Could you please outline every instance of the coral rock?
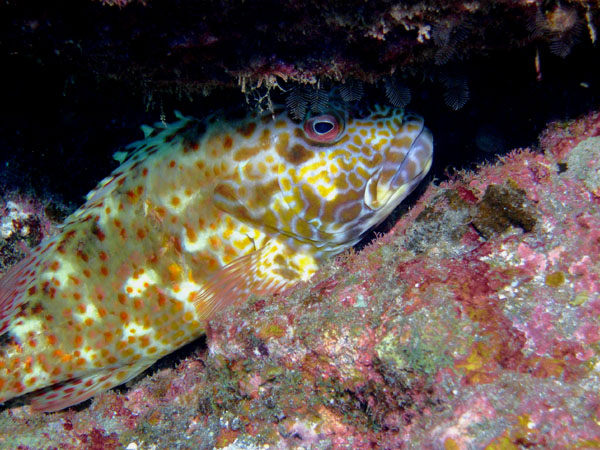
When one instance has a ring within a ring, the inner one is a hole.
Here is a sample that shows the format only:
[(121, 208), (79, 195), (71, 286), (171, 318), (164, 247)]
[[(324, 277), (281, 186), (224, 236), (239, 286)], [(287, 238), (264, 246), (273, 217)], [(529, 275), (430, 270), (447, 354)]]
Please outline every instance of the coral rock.
[(600, 445), (599, 349), (600, 335), (600, 207), (597, 182), (600, 116), (594, 113), (568, 124), (551, 124), (541, 140), (543, 151), (516, 150), (492, 164), (430, 188), (388, 234), (377, 238), (361, 251), (344, 253), (318, 273), (311, 282), (274, 296), (250, 299), (246, 304), (222, 312), (211, 322), (207, 336), (208, 349), (200, 346), (175, 368), (160, 368), (125, 389), (100, 395), (89, 407), (33, 418), (26, 407), (15, 407), (0, 414), (0, 446), (10, 448), (18, 443), (32, 448), (92, 446), (99, 442), (131, 448), (262, 448), (265, 444), (275, 448), (363, 449), (370, 448), (592, 448)]

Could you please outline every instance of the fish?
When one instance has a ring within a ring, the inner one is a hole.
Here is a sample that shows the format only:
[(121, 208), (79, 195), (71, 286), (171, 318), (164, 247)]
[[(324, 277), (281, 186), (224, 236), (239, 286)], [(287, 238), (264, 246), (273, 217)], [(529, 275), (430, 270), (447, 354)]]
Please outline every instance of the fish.
[(331, 103), (325, 113), (309, 113), (298, 121), (283, 107), (265, 112), (253, 111), (240, 118), (218, 112), (201, 120), (177, 113), (175, 122), (142, 127), (145, 138), (128, 146), (120, 166), (87, 195), (85, 204), (66, 219), (57, 234), (45, 240), (0, 278), (0, 404), (25, 394), (32, 412), (51, 412), (72, 406), (135, 377), (162, 357), (201, 336), (215, 313), (257, 295), (276, 293), (310, 278), (326, 260), (359, 242), (364, 233), (384, 220), (427, 174), (433, 161), (433, 138), (420, 116), (387, 105), (360, 109)]

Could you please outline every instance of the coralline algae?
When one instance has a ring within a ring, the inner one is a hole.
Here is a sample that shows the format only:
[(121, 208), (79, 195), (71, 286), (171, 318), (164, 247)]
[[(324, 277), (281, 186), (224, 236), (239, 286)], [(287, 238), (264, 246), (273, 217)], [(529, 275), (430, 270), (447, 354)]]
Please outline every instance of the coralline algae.
[[(32, 418), (26, 406), (3, 411), (0, 417), (0, 445), (9, 448), (104, 448), (170, 448), (316, 448), (320, 449), (409, 448), (594, 448), (600, 446), (599, 350), (600, 332), (599, 264), (600, 260), (600, 199), (589, 182), (600, 158), (597, 140), (600, 118), (596, 112), (574, 122), (550, 125), (541, 138), (541, 151), (516, 150), (492, 164), (430, 188), (388, 234), (377, 238), (361, 252), (347, 252), (323, 269), (312, 281), (278, 295), (253, 299), (241, 307), (223, 312), (209, 324), (206, 349), (200, 347), (174, 368), (162, 368), (125, 390), (104, 393), (87, 408)], [(490, 223), (496, 216), (503, 226), (480, 229), (483, 216)], [(504, 211), (512, 200), (513, 212), (506, 216)]]

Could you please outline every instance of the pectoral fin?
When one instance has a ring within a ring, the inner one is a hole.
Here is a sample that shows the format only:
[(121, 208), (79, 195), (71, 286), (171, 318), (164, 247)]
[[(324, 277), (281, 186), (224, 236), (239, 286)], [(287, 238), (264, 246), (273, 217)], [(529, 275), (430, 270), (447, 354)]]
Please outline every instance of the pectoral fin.
[(247, 299), (250, 294), (265, 295), (280, 291), (295, 284), (299, 281), (308, 279), (318, 267), (316, 261), (310, 256), (289, 250), (284, 244), (276, 241), (270, 241), (266, 246), (237, 259), (212, 275), (202, 291), (198, 293), (194, 300), (199, 312), (203, 318), (208, 319), (216, 312), (230, 305)]

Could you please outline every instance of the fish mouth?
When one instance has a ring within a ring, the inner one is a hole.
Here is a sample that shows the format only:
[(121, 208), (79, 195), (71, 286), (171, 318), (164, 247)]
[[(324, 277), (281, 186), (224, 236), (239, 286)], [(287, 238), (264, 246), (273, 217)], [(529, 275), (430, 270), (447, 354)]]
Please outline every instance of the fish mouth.
[(365, 192), (365, 204), (372, 210), (391, 210), (410, 194), (430, 170), (433, 156), (433, 134), (423, 125), (423, 119), (418, 116), (408, 116), (404, 122), (400, 130), (394, 137), (385, 152), (385, 158), (379, 170), (368, 180)]

